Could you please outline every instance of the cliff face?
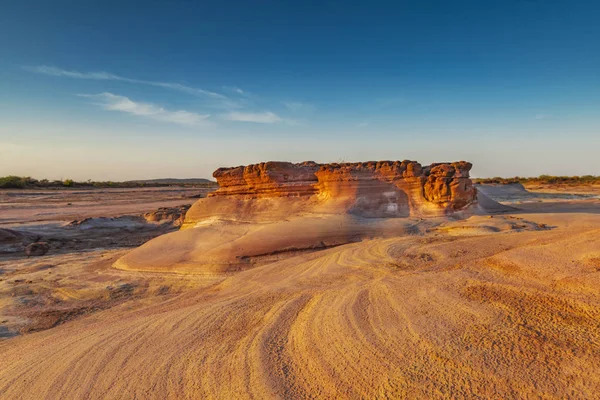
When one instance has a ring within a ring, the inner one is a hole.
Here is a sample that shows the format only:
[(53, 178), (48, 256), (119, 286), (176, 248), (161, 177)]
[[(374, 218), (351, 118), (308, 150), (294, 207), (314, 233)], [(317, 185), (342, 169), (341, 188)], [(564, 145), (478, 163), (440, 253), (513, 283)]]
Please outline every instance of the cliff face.
[(319, 169), (319, 165), (313, 162), (307, 162), (296, 164), (285, 162), (271, 162), (243, 166), (217, 169), (213, 174), (219, 184), (219, 189), (210, 195), (220, 196), (227, 195), (245, 196), (250, 198), (314, 194), (317, 189), (313, 186), (318, 181), (315, 172)]
[[(213, 174), (221, 188), (208, 196), (218, 199), (235, 199), (243, 203), (253, 200), (287, 197), (291, 199), (278, 201), (279, 208), (289, 206), (291, 214), (302, 211), (313, 211), (327, 213), (349, 213), (364, 217), (394, 217), (443, 215), (464, 209), (475, 201), (476, 191), (469, 177), (469, 171), (473, 165), (467, 162), (441, 163), (423, 167), (417, 161), (374, 161), (370, 162), (319, 164), (310, 161), (296, 164), (285, 162), (269, 162), (231, 168), (220, 168)], [(236, 203), (247, 211), (251, 211), (246, 204)], [(194, 219), (194, 207), (190, 217)]]
[(426, 180), (423, 186), (423, 192), (424, 198), (428, 201), (450, 210), (458, 210), (464, 208), (472, 203), (476, 198), (476, 190), (469, 177), (469, 172), (472, 167), (471, 163), (462, 161), (453, 163), (433, 164), (424, 170)]

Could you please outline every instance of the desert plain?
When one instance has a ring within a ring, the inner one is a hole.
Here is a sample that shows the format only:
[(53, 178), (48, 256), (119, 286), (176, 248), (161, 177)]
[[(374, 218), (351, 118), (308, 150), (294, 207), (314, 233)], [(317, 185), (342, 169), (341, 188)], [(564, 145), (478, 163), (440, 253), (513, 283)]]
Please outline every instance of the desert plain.
[[(598, 186), (567, 187), (507, 185), (474, 185), (469, 178), (469, 162), (422, 165), (405, 162), (322, 164), (265, 163), (216, 171), (218, 190), (190, 188), (0, 191), (0, 397), (8, 399), (188, 398), (253, 399), (498, 398), (597, 398), (600, 390), (600, 195)], [(45, 255), (26, 257), (25, 247), (41, 241), (49, 245)]]

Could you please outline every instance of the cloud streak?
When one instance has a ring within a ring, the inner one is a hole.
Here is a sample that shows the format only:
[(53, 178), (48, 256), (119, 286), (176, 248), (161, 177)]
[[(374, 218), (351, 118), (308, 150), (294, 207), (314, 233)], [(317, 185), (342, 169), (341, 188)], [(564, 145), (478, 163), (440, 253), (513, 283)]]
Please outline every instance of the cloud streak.
[[(219, 116), (224, 120), (250, 123), (269, 124), (284, 123), (290, 125), (298, 125), (300, 121), (284, 118), (270, 111), (256, 111), (258, 96), (236, 86), (223, 86), (222, 89), (228, 92), (229, 96), (177, 83), (145, 80), (130, 78), (102, 71), (96, 72), (84, 72), (72, 70), (68, 70), (46, 65), (38, 66), (22, 66), (22, 69), (32, 73), (80, 80), (115, 81), (163, 88), (210, 99), (204, 106), (216, 112), (224, 112)], [(186, 125), (210, 124), (206, 119), (210, 116), (186, 111), (170, 111), (154, 104), (137, 102), (126, 97), (107, 92), (91, 95), (80, 95), (95, 100), (95, 104), (102, 106), (106, 110), (123, 112), (138, 116), (148, 117), (157, 120)], [(284, 102), (283, 105), (289, 110), (294, 113), (302, 111), (311, 111), (315, 108), (311, 104), (296, 102)]]
[(223, 86), (222, 88), (225, 90), (236, 93), (237, 94), (243, 96), (249, 96), (252, 94), (236, 86)]
[(207, 120), (210, 115), (203, 115), (183, 110), (173, 111), (166, 110), (162, 107), (149, 103), (135, 102), (127, 97), (105, 92), (97, 94), (83, 94), (78, 96), (82, 97), (92, 99), (96, 105), (100, 106), (104, 109), (110, 111), (117, 111), (137, 116), (144, 117), (163, 122), (173, 123), (186, 126), (200, 126), (210, 124)]
[(41, 65), (43, 66), (24, 66), (23, 69), (30, 72), (52, 76), (65, 77), (75, 79), (100, 80), (107, 80), (116, 81), (160, 87), (167, 89), (174, 90), (198, 96), (207, 96), (216, 99), (228, 99), (226, 96), (213, 92), (176, 83), (142, 80), (124, 77), (106, 72), (88, 72), (70, 71), (50, 66)]

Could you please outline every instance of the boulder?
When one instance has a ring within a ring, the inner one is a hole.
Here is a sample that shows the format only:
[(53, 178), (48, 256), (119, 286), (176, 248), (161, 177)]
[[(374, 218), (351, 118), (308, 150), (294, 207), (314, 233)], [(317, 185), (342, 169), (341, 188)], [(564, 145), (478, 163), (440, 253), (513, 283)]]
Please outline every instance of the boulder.
[(148, 222), (159, 223), (171, 223), (176, 226), (181, 226), (185, 218), (185, 216), (191, 205), (180, 205), (182, 206), (170, 207), (162, 207), (155, 211), (143, 214), (143, 218)]
[(46, 254), (49, 250), (50, 249), (50, 245), (46, 242), (36, 242), (30, 244), (26, 246), (25, 251), (25, 253), (28, 257), (33, 256), (42, 256)]

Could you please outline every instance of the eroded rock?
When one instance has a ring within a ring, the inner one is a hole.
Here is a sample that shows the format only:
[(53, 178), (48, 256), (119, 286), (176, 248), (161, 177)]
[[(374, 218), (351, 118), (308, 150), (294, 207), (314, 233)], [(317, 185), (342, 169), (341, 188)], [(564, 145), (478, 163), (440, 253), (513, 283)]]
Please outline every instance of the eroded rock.
[[(423, 167), (418, 161), (400, 161), (376, 161), (332, 164), (272, 162), (229, 168), (219, 168), (213, 175), (219, 184), (219, 189), (194, 204), (187, 213), (181, 230), (157, 238), (132, 251), (115, 262), (115, 267), (128, 270), (177, 272), (209, 275), (236, 272), (260, 263), (304, 251), (313, 251), (367, 239), (417, 234), (446, 220), (445, 216), (465, 217), (486, 211), (477, 204), (477, 193), (469, 177), (470, 162), (440, 163)], [(498, 204), (487, 198), (486, 208)]]
[(31, 243), (40, 239), (33, 235), (24, 233), (9, 229), (0, 229), (0, 254), (4, 254), (19, 253), (23, 252), (26, 246)]
[(42, 256), (49, 252), (50, 246), (47, 242), (35, 242), (37, 243), (32, 243), (26, 246), (25, 251), (25, 253), (28, 257), (33, 256)]
[(143, 214), (144, 219), (148, 222), (171, 223), (176, 226), (180, 226), (183, 222), (185, 218), (185, 216), (191, 205), (182, 205), (175, 207), (162, 207), (155, 211)]
[(213, 174), (220, 186), (218, 190), (210, 194), (209, 197), (233, 197), (239, 199), (255, 199), (273, 197), (314, 197), (322, 202), (333, 200), (338, 204), (338, 212), (349, 212), (366, 217), (421, 216), (445, 214), (463, 209), (473, 203), (476, 198), (476, 190), (468, 176), (472, 165), (467, 162), (439, 163), (424, 167), (416, 161), (405, 160), (403, 161), (371, 161), (367, 162), (319, 164), (312, 162), (305, 162), (296, 164), (287, 162), (268, 162), (231, 168), (220, 168)]

